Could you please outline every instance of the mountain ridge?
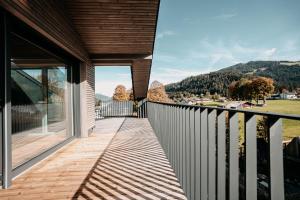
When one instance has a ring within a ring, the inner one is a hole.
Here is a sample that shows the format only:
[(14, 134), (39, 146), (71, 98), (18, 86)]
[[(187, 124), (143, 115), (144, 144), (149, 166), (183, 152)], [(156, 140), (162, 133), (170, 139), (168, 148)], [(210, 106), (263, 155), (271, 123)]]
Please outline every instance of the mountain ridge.
[(248, 78), (260, 76), (271, 78), (275, 81), (275, 88), (276, 92), (284, 88), (285, 88), (291, 91), (296, 89), (300, 87), (300, 61), (250, 61), (246, 63), (240, 63), (227, 67), (221, 69), (213, 72), (188, 77), (179, 82), (168, 84), (165, 86), (167, 94), (180, 93), (204, 94), (209, 91), (211, 94), (216, 93), (226, 96), (228, 86), (231, 82), (236, 81), (242, 78)]
[(109, 97), (105, 95), (98, 93), (97, 94), (96, 92), (95, 97), (97, 100), (106, 101), (111, 100), (111, 97)]

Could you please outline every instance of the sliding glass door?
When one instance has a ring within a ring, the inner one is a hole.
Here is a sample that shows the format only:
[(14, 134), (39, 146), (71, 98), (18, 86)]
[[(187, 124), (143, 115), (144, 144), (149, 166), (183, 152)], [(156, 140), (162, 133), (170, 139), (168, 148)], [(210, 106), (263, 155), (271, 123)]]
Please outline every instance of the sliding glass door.
[(71, 137), (73, 132), (72, 127), (72, 103), (71, 72), (71, 68), (52, 54), (16, 34), (12, 34), (11, 45), (11, 105), (12, 139), (12, 167), (13, 169), (21, 165), (56, 145)]

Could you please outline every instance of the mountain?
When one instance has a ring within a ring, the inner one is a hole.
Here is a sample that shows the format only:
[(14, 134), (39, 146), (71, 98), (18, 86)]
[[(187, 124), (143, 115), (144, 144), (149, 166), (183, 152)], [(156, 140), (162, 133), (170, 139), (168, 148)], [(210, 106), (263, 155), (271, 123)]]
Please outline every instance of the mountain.
[(95, 97), (97, 100), (106, 101), (113, 99), (112, 98), (99, 93), (97, 93), (96, 92)]
[(189, 77), (179, 82), (166, 85), (166, 91), (168, 94), (185, 93), (199, 94), (204, 94), (209, 91), (211, 94), (216, 93), (223, 95), (227, 95), (227, 89), (229, 84), (234, 81), (244, 78), (250, 77), (261, 76), (268, 77), (273, 79), (275, 83), (275, 87), (278, 92), (281, 88), (285, 88), (291, 91), (297, 89), (295, 88), (300, 88), (300, 62), (286, 61), (252, 61), (245, 63), (241, 63), (228, 67), (222, 69), (211, 73), (198, 75)]

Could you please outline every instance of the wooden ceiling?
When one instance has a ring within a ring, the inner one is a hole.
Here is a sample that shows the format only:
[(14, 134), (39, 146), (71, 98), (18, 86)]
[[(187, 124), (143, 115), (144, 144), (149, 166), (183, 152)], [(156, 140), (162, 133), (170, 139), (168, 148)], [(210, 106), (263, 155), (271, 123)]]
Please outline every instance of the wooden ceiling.
[(132, 82), (135, 99), (141, 99), (146, 97), (150, 78), (151, 60), (148, 56), (152, 56), (153, 51), (160, 0), (65, 0), (64, 5), (67, 12), (70, 17), (74, 27), (80, 36), (84, 46), (88, 53), (93, 64), (96, 65), (130, 65), (132, 74)]
[(134, 92), (137, 98), (141, 98), (146, 97), (151, 67), (151, 58), (153, 51), (160, 0), (55, 0), (23, 1), (15, 0), (0, 0), (0, 7), (2, 7), (63, 49), (81, 61), (88, 64), (99, 65), (130, 65), (132, 70), (132, 79)]
[(65, 0), (65, 6), (75, 28), (80, 35), (86, 49), (90, 55), (91, 59), (100, 55), (121, 54), (136, 54), (151, 55), (153, 50), (153, 45), (155, 37), (159, 0)]

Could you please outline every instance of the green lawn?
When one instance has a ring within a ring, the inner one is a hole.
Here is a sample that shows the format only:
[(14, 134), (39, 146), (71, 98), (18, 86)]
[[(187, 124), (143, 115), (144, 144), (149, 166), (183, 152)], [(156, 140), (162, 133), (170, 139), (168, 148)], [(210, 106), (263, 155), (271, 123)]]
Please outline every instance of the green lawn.
[[(255, 107), (249, 110), (254, 110), (266, 112), (282, 113), (287, 114), (295, 114), (300, 115), (300, 101), (298, 100), (269, 100), (268, 102), (267, 100), (267, 105), (263, 107)], [(294, 120), (283, 120), (283, 133), (284, 139), (291, 139), (291, 138), (296, 136), (300, 136), (300, 121)]]
[[(300, 100), (268, 100), (266, 103), (267, 105), (263, 107), (256, 107), (244, 109), (247, 110), (252, 110), (256, 111), (269, 112), (285, 114), (295, 114), (300, 115)], [(288, 140), (296, 136), (300, 136), (300, 121), (294, 120), (285, 120), (284, 118), (283, 123), (283, 134), (284, 140)], [(240, 132), (240, 136), (242, 142), (244, 137), (243, 114), (239, 114)], [(212, 102), (204, 102), (206, 103), (202, 103), (206, 106), (214, 106), (221, 105), (224, 103)], [(257, 118), (260, 119), (260, 117)], [(226, 102), (229, 103), (231, 102)]]

